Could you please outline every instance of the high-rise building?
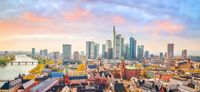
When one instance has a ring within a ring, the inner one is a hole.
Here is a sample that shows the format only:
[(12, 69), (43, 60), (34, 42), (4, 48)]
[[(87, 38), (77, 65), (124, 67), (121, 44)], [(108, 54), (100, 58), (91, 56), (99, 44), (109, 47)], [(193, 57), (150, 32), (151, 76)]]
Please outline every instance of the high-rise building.
[(185, 60), (187, 59), (187, 50), (185, 49), (183, 50), (182, 51), (182, 59)]
[(124, 59), (129, 59), (129, 55), (130, 57), (129, 53), (130, 55), (129, 44), (127, 44), (129, 43), (125, 44), (124, 49)]
[(94, 49), (94, 59), (97, 59), (99, 55), (99, 44), (97, 44), (99, 43), (95, 44)]
[(92, 41), (87, 41), (86, 44), (86, 55), (88, 59), (94, 59), (94, 53), (95, 43)]
[(130, 60), (132, 60), (136, 59), (136, 40), (132, 37), (130, 37)]
[(143, 61), (143, 57), (144, 53), (143, 55), (144, 51), (144, 45), (138, 45), (137, 51), (138, 55), (137, 53), (138, 57), (138, 61), (140, 62)]
[(44, 51), (44, 56), (47, 57), (48, 55), (48, 50), (46, 49), (42, 50)]
[(164, 60), (164, 56), (162, 52), (160, 52), (160, 60), (163, 61)]
[(102, 44), (102, 58), (106, 58), (106, 54), (105, 56), (106, 52), (106, 45), (104, 44)]
[(148, 60), (149, 58), (149, 51), (146, 50), (144, 56), (144, 58)]
[(56, 62), (54, 63), (58, 63), (58, 62), (60, 58), (60, 52), (56, 51), (54, 52), (53, 53), (53, 60)]
[(79, 52), (78, 51), (74, 51), (73, 55), (74, 57), (73, 56), (74, 61), (79, 61)]
[(168, 55), (168, 58), (173, 58), (174, 56), (174, 44), (173, 43), (169, 43), (167, 49), (168, 54), (167, 52)]
[(34, 56), (36, 55), (35, 48), (32, 48), (32, 57), (36, 57)]
[(63, 44), (63, 60), (70, 60), (71, 59), (72, 47), (70, 44)]
[(40, 57), (44, 57), (44, 50), (40, 50), (39, 55), (40, 53)]
[(121, 57), (121, 34), (117, 34), (119, 35), (116, 35), (116, 39), (115, 52), (114, 50), (115, 55), (114, 58), (116, 59), (120, 59)]
[(110, 40), (106, 40), (106, 52), (108, 52), (108, 49), (112, 48), (112, 41)]
[(113, 56), (114, 60), (116, 56), (116, 35), (115, 26), (113, 26)]
[(124, 44), (124, 39), (125, 38), (121, 37), (121, 41), (119, 42), (121, 42), (120, 46), (121, 50), (120, 52), (121, 52), (120, 58), (124, 58), (124, 53), (125, 53), (124, 49), (125, 51)]
[(113, 53), (113, 49), (111, 48), (109, 48), (107, 54), (107, 59), (112, 59), (113, 55), (112, 55)]

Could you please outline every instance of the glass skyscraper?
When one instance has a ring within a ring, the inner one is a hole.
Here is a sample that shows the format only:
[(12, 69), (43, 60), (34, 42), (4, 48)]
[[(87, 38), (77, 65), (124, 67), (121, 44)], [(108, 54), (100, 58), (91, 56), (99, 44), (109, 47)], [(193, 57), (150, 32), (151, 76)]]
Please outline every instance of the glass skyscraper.
[(130, 60), (132, 60), (136, 59), (136, 40), (132, 37), (130, 37)]
[(138, 61), (140, 62), (143, 61), (144, 51), (144, 45), (138, 45), (137, 51), (138, 55), (137, 53), (138, 57)]
[(94, 59), (94, 54), (95, 50), (94, 52), (95, 47), (95, 43), (91, 41), (87, 41), (86, 44), (86, 55), (88, 59)]
[(71, 55), (72, 51), (71, 49), (72, 49), (70, 44), (63, 44), (63, 60), (70, 60), (71, 59)]
[(173, 58), (174, 56), (174, 44), (173, 43), (169, 43), (167, 48), (167, 52), (168, 58)]

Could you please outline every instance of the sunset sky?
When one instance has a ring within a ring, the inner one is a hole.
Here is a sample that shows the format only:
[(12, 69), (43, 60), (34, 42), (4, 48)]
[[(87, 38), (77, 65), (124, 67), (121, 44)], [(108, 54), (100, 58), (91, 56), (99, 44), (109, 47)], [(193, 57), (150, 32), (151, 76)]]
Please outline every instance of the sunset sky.
[(136, 39), (138, 44), (143, 44), (146, 50), (148, 50), (153, 53), (166, 52), (167, 48), (167, 43), (175, 43), (175, 51), (176, 55), (180, 55), (182, 49), (187, 49), (190, 56), (191, 55), (200, 55), (200, 0), (0, 0), (0, 50), (22, 50), (31, 51), (31, 48), (36, 48), (36, 50), (44, 49), (48, 49), (51, 51), (62, 51), (62, 44), (67, 43), (72, 44), (73, 51), (76, 50), (81, 51), (81, 50), (85, 51), (85, 45), (86, 41), (91, 40), (102, 44), (108, 39), (112, 40), (112, 28), (114, 24), (116, 27), (116, 31), (124, 36), (126, 41), (124, 42), (128, 42), (128, 40), (131, 35)]

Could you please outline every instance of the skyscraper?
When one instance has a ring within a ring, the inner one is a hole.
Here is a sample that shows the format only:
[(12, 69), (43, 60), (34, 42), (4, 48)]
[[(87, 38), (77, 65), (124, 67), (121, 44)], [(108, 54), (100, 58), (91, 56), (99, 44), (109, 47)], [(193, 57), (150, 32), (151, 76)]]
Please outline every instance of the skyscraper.
[(94, 47), (94, 60), (95, 58), (96, 60), (99, 55), (99, 44), (97, 42)]
[(136, 59), (136, 40), (132, 37), (130, 37), (130, 60), (132, 60)]
[(121, 37), (121, 41), (119, 42), (121, 42), (120, 46), (121, 50), (120, 48), (121, 52), (120, 50), (121, 53), (120, 58), (124, 58), (124, 53), (125, 53), (124, 49), (125, 51), (124, 44), (124, 39), (125, 38)]
[(117, 34), (119, 35), (116, 35), (116, 42), (115, 49), (114, 54), (115, 52), (115, 57), (113, 58), (117, 59), (120, 59), (121, 57), (121, 34)]
[(74, 51), (73, 56), (74, 61), (79, 61), (79, 52), (78, 51)]
[(173, 43), (169, 43), (167, 49), (168, 58), (173, 58), (174, 56), (174, 44)]
[(183, 50), (182, 51), (182, 59), (185, 60), (187, 59), (187, 50), (185, 49)]
[(46, 49), (42, 50), (44, 51), (44, 56), (47, 57), (48, 55), (48, 50)]
[(111, 48), (112, 48), (112, 41), (110, 40), (106, 40), (106, 52), (108, 52), (108, 49)]
[(144, 51), (144, 45), (138, 45), (137, 51), (138, 55), (137, 53), (138, 57), (138, 61), (140, 62), (144, 59), (143, 58), (144, 53), (143, 55)]
[(71, 59), (72, 47), (70, 44), (63, 44), (63, 60), (70, 60)]
[(160, 60), (163, 61), (164, 60), (164, 56), (162, 52), (160, 52)]
[(32, 57), (35, 57), (35, 48), (32, 48)]
[(112, 57), (113, 51), (113, 49), (111, 48), (109, 48), (107, 54), (107, 59), (112, 59), (113, 55)]
[(54, 63), (58, 63), (60, 56), (60, 52), (56, 51), (54, 52), (53, 53), (53, 60), (56, 62)]
[(144, 56), (144, 58), (148, 60), (149, 58), (149, 51), (146, 50)]
[(95, 43), (92, 41), (87, 41), (86, 44), (86, 55), (88, 59), (94, 59), (94, 53)]
[(127, 44), (129, 43), (125, 44), (124, 49), (124, 57), (125, 59), (129, 59), (130, 53), (129, 44)]
[(113, 26), (113, 56), (114, 60), (116, 56), (116, 35), (115, 26)]
[(106, 52), (106, 45), (104, 44), (102, 44), (102, 58), (106, 58), (106, 54), (105, 56)]

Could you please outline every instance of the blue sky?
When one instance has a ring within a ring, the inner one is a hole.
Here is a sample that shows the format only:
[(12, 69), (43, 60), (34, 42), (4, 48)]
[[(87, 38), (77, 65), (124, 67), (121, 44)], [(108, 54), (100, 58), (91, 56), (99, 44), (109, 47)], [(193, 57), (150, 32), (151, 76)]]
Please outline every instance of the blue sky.
[(182, 49), (188, 49), (190, 55), (200, 55), (200, 12), (200, 0), (1, 0), (0, 7), (0, 42), (2, 45), (0, 50), (29, 50), (33, 47), (39, 50), (40, 49), (46, 48), (52, 51), (61, 50), (62, 43), (69, 43), (73, 45), (73, 50), (85, 50), (85, 41), (90, 40), (100, 43), (105, 43), (105, 39), (112, 39), (112, 26), (115, 25), (118, 33), (122, 34), (125, 38), (126, 42), (128, 42), (128, 39), (132, 34), (139, 44), (145, 45), (145, 50), (148, 50), (153, 53), (166, 52), (167, 43), (175, 43), (175, 50), (178, 55)]

